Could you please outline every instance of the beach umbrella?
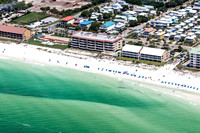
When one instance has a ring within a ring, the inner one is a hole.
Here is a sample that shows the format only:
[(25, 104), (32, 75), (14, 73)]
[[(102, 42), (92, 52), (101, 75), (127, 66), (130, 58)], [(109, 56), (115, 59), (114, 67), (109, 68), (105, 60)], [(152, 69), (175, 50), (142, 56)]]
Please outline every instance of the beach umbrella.
[(180, 84), (177, 85), (180, 86)]
[(140, 78), (142, 76), (137, 77)]
[(164, 83), (164, 81), (160, 82), (163, 83)]
[(133, 76), (136, 77), (136, 75)]
[(121, 71), (118, 71), (118, 73), (121, 73)]
[(192, 88), (195, 89), (195, 87)]
[(174, 84), (177, 85), (177, 83)]
[(189, 86), (186, 87), (189, 88)]
[(167, 83), (165, 80), (165, 85)]
[(141, 77), (144, 78), (144, 76)]
[(195, 89), (198, 90), (200, 88)]
[(192, 86), (189, 87), (192, 88)]
[(171, 84), (173, 85), (173, 81)]
[(183, 86), (186, 87), (186, 85)]
[(167, 83), (170, 84), (170, 82)]
[(109, 72), (112, 72), (112, 70), (109, 70)]

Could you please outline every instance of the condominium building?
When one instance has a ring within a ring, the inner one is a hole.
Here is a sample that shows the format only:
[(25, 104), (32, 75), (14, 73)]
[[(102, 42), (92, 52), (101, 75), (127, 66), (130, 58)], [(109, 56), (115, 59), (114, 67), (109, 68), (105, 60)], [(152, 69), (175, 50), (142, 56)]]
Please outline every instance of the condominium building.
[(143, 47), (143, 49), (141, 51), (140, 59), (142, 60), (146, 60), (158, 62), (164, 62), (168, 60), (170, 56), (169, 52), (166, 51), (162, 49), (152, 48), (147, 47)]
[(29, 39), (31, 36), (30, 30), (28, 30), (25, 28), (15, 27), (11, 25), (0, 25), (0, 36), (1, 38), (10, 39), (21, 40), (21, 41)]
[(80, 32), (71, 36), (71, 45), (73, 48), (77, 48), (85, 50), (95, 51), (102, 52), (108, 52), (108, 51), (112, 52), (116, 52), (120, 50), (121, 50), (122, 46), (122, 38), (121, 36), (113, 35), (107, 35), (103, 33), (98, 33), (100, 34), (88, 32)]
[(196, 48), (192, 48), (192, 50), (190, 52), (190, 62), (189, 66), (197, 68), (200, 68), (200, 47)]
[(129, 45), (125, 45), (122, 50), (122, 57), (126, 57), (130, 58), (139, 59), (141, 50), (142, 50), (142, 47), (141, 46)]

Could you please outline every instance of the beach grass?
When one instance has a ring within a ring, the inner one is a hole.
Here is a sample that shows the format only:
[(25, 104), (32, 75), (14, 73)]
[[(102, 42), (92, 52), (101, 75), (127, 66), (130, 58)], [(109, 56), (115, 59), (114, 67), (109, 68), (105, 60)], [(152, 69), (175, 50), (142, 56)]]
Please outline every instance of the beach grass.
[(151, 61), (141, 60), (137, 62), (140, 63), (144, 63), (149, 65), (162, 66), (166, 63), (164, 62), (157, 62)]
[(10, 23), (14, 23), (22, 25), (28, 25), (29, 24), (40, 20), (50, 16), (51, 15), (49, 15), (45, 13), (40, 13), (32, 12), (34, 13), (30, 13), (16, 19), (11, 21)]
[(124, 57), (117, 57), (117, 60), (130, 61), (136, 62), (135, 61), (137, 62), (135, 63), (144, 63), (149, 65), (162, 66), (166, 63), (164, 62), (158, 62), (143, 60), (139, 60), (139, 61), (136, 59)]
[(117, 57), (117, 60), (130, 61), (136, 61), (137, 59), (130, 58), (124, 57)]
[(45, 47), (59, 49), (64, 50), (65, 49), (70, 47), (67, 45), (45, 45), (40, 42), (41, 41), (36, 40), (35, 41), (33, 37), (28, 40), (28, 44), (40, 46)]

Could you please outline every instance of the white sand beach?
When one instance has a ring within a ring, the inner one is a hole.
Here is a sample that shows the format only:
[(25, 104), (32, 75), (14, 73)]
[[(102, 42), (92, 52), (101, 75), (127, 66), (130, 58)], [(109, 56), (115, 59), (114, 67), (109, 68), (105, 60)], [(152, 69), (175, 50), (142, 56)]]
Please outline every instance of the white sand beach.
[(150, 83), (157, 84), (168, 87), (173, 88), (189, 91), (195, 92), (199, 93), (200, 91), (199, 77), (181, 72), (174, 71), (173, 69), (175, 65), (170, 65), (168, 64), (162, 67), (158, 67), (141, 64), (131, 65), (131, 62), (120, 61), (105, 59), (101, 59), (93, 56), (97, 56), (97, 53), (91, 54), (91, 56), (89, 52), (82, 52), (75, 50), (70, 49), (66, 51), (55, 49), (37, 46), (25, 44), (18, 44), (11, 42), (0, 42), (0, 56), (4, 57), (8, 57), (16, 59), (20, 59), (28, 61), (60, 66), (65, 67), (96, 73), (118, 78), (122, 78), (129, 79), (137, 81)]

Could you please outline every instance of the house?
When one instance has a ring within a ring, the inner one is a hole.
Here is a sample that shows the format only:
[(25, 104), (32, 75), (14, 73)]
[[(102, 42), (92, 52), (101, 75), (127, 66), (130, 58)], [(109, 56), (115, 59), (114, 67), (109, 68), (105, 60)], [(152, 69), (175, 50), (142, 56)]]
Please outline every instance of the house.
[(113, 13), (114, 11), (112, 7), (104, 6), (106, 7), (100, 8), (100, 12), (105, 13)]
[(113, 22), (120, 23), (126, 23), (124, 24), (129, 23), (125, 20), (121, 19), (114, 19)]
[(149, 14), (149, 16), (156, 16), (157, 14), (156, 10), (151, 10)]
[(136, 29), (135, 28), (133, 32), (135, 36), (136, 37), (137, 37), (141, 36), (142, 32), (142, 29), (140, 28)]
[(200, 1), (196, 2), (195, 3), (193, 9), (198, 10), (200, 10)]
[(163, 39), (165, 35), (165, 32), (158, 32), (157, 31), (156, 36), (158, 39)]
[(80, 23), (80, 27), (83, 28), (84, 27), (88, 27), (94, 22), (96, 21), (84, 21)]
[(188, 36), (185, 38), (185, 42), (188, 43), (194, 43), (196, 40), (196, 36), (194, 35), (192, 36)]
[(148, 17), (148, 13), (139, 13), (138, 16), (141, 16)]
[(149, 9), (145, 7), (142, 7), (138, 6), (138, 8), (134, 11), (138, 13), (149, 12)]
[(115, 13), (122, 11), (120, 10), (124, 8), (118, 3), (116, 3), (112, 5), (112, 7)]
[(64, 27), (68, 24), (73, 24), (73, 23), (75, 19), (76, 18), (72, 16), (68, 16), (59, 20), (61, 21), (59, 23), (61, 27)]
[(102, 30), (109, 31), (115, 28), (115, 24), (117, 23), (110, 21), (106, 23), (102, 25), (101, 25), (99, 29)]
[(154, 9), (154, 6), (148, 5), (144, 5), (145, 8), (150, 9), (148, 10)]
[(145, 29), (142, 34), (142, 37), (147, 38), (149, 38), (150, 35), (153, 35), (156, 30), (157, 29), (151, 28), (147, 28), (149, 29)]
[(135, 17), (128, 17), (128, 21), (129, 23), (132, 19), (132, 21), (137, 21), (137, 18)]
[(126, 44), (123, 48), (122, 51), (122, 57), (126, 57), (130, 58), (139, 59), (140, 57), (140, 53), (142, 49), (142, 47), (141, 46), (129, 45)]
[(134, 11), (128, 11), (130, 10), (124, 12), (121, 14), (127, 17), (127, 18), (130, 17), (137, 16), (137, 13)]
[(169, 52), (166, 51), (162, 49), (152, 48), (147, 47), (143, 47), (143, 49), (141, 51), (140, 59), (142, 60), (146, 60), (158, 62), (164, 62), (168, 60), (170, 56)]
[(28, 31), (26, 28), (15, 27), (11, 25), (0, 25), (0, 36), (1, 38), (10, 39), (18, 40), (22, 41), (27, 40), (31, 37), (31, 33), (29, 29)]
[(166, 41), (168, 41), (170, 37), (170, 34), (165, 34), (163, 39)]
[(99, 17), (101, 20), (103, 16), (102, 13), (93, 12), (90, 18), (90, 19), (94, 20), (98, 20)]
[(127, 20), (127, 17), (122, 15), (116, 15), (115, 17), (116, 19), (120, 19)]
[(129, 4), (124, 1), (118, 1), (118, 4), (122, 5), (120, 6), (125, 6)]
[(77, 20), (73, 22), (73, 26), (79, 26), (82, 21), (83, 23), (84, 19), (80, 18), (78, 19)]
[(176, 35), (174, 38), (175, 41), (178, 42), (180, 41), (181, 37), (180, 35)]
[(119, 23), (121, 22), (117, 23), (115, 26), (115, 29), (118, 30), (125, 28), (125, 24), (123, 23)]

